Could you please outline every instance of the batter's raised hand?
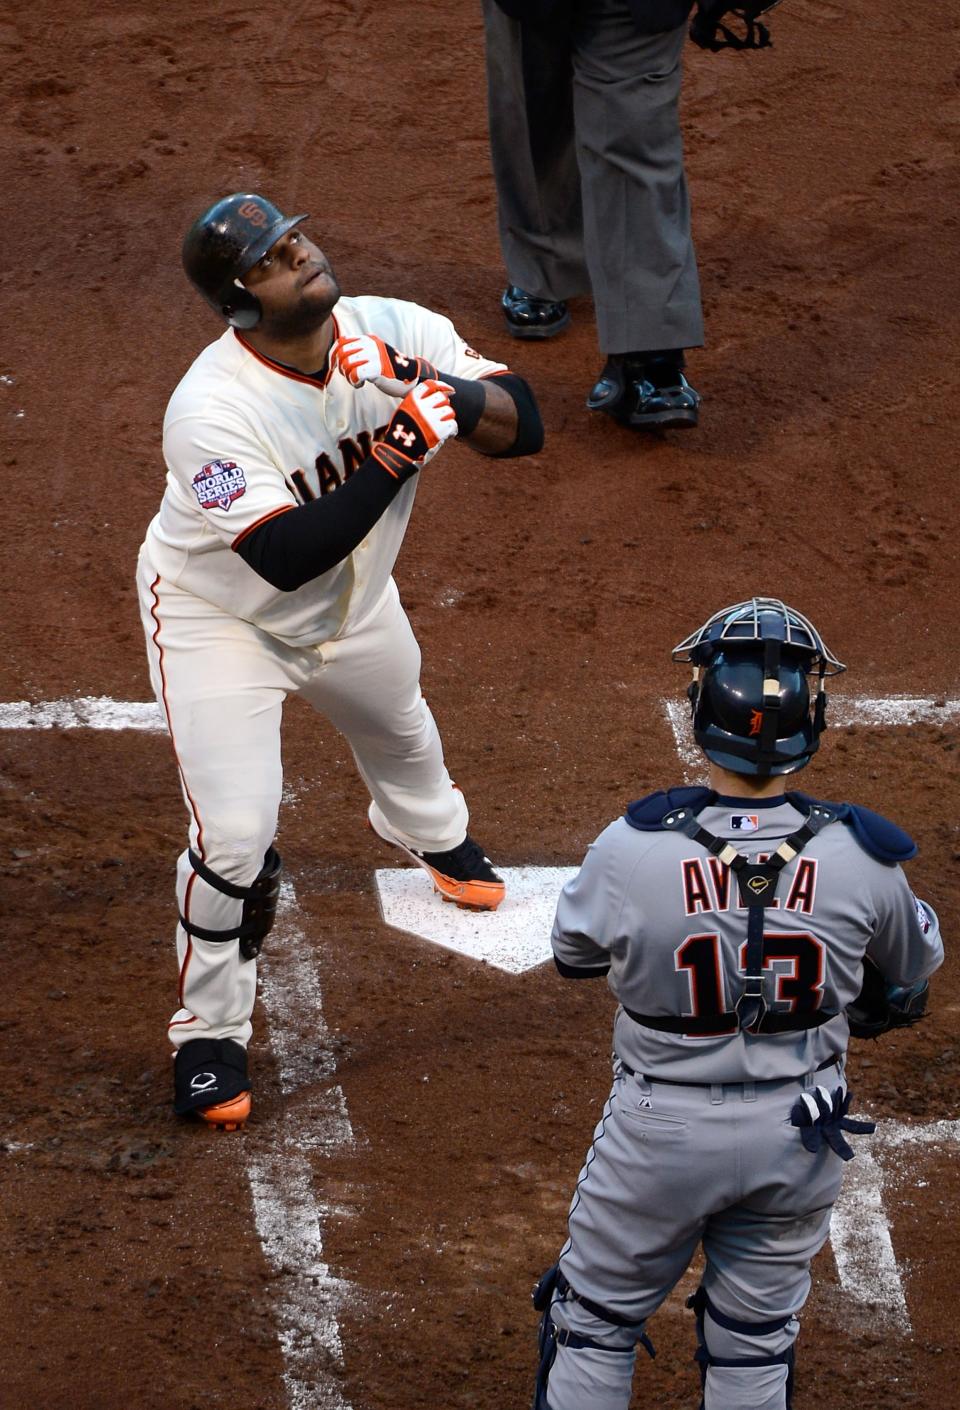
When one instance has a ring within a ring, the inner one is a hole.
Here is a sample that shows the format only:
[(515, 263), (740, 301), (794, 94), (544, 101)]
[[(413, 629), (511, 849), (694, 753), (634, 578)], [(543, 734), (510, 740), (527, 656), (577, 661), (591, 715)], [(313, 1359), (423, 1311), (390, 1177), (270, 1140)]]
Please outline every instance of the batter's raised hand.
[(372, 444), (371, 453), (389, 473), (402, 481), (415, 474), (445, 440), (457, 434), (457, 420), (449, 398), (450, 387), (443, 383), (430, 378), (415, 387), (403, 398), (380, 439)]
[(358, 388), (369, 382), (388, 395), (403, 397), (414, 386), (428, 378), (437, 378), (437, 370), (427, 359), (405, 355), (374, 335), (341, 336), (332, 346), (330, 355), (331, 365), (342, 373), (353, 386)]

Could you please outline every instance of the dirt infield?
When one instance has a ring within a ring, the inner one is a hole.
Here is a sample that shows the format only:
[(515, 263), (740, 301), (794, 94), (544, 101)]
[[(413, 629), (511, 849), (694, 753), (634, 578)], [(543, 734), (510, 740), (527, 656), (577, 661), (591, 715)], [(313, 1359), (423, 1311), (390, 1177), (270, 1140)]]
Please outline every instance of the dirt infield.
[[(837, 694), (958, 698), (956, 482), (960, 79), (956, 6), (932, 0), (920, 20), (889, 0), (790, 0), (772, 16), (775, 49), (744, 57), (687, 51), (684, 120), (709, 346), (691, 357), (690, 377), (706, 399), (698, 432), (645, 439), (587, 414), (582, 402), (600, 364), (589, 302), (575, 302), (570, 332), (545, 346), (513, 344), (499, 320), (502, 281), (487, 153), (480, 6), (334, 0), (301, 9), (41, 0), (0, 18), (3, 220), (0, 446), (5, 480), (0, 702), (150, 698), (133, 582), (136, 549), (163, 490), (158, 430), (169, 391), (218, 325), (183, 280), (178, 251), (184, 227), (216, 195), (248, 187), (306, 211), (347, 292), (395, 294), (439, 308), (485, 353), (508, 360), (535, 385), (548, 433), (544, 452), (521, 462), (488, 462), (455, 445), (427, 470), (396, 575), (424, 652), (424, 684), (480, 840), (501, 865), (571, 865), (629, 798), (680, 779), (681, 764), (659, 701), (684, 689), (668, 649), (715, 607), (755, 592), (777, 593), (811, 615), (850, 670)], [(151, 730), (0, 727), (3, 903), (0, 1404), (12, 1410), (281, 1410), (502, 1410), (530, 1403), (536, 1345), (528, 1290), (562, 1242), (567, 1200), (607, 1086), (612, 1001), (605, 985), (564, 985), (548, 965), (514, 977), (389, 929), (378, 914), (373, 870), (392, 864), (363, 828), (364, 794), (342, 739), (295, 701), (287, 710), (281, 847), (293, 887), (255, 1024), (255, 1116), (243, 1136), (216, 1136), (172, 1117), (165, 1024), (174, 1004), (172, 867), (186, 824), (167, 741)], [(929, 1129), (924, 1143), (876, 1151), (902, 1309), (890, 1304), (874, 1269), (875, 1303), (853, 1297), (825, 1250), (801, 1331), (796, 1407), (948, 1407), (957, 1395), (958, 1147), (929, 1124), (960, 1117), (960, 978), (951, 955), (936, 983), (932, 1015), (916, 1033), (853, 1049), (851, 1086), (878, 1117)], [(803, 785), (890, 813), (918, 838), (913, 884), (938, 907), (948, 943), (958, 923), (960, 725), (934, 702), (921, 724), (836, 728)], [(672, 1410), (698, 1403), (691, 1319), (678, 1292), (650, 1326), (659, 1356), (639, 1368), (635, 1403)], [(316, 982), (323, 1010), (303, 1007)]]

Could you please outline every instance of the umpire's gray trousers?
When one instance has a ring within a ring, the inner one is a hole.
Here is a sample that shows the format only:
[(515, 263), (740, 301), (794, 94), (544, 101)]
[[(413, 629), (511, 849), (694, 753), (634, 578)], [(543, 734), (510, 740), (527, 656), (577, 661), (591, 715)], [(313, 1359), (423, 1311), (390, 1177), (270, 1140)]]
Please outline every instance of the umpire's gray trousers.
[(699, 346), (703, 341), (703, 323), (678, 113), (685, 26), (648, 36), (638, 31), (625, 0), (571, 0), (541, 22), (511, 20), (493, 0), (484, 0), (491, 154), (498, 195), (500, 239), (509, 282), (540, 298), (561, 299), (592, 291), (601, 350), (610, 353)]

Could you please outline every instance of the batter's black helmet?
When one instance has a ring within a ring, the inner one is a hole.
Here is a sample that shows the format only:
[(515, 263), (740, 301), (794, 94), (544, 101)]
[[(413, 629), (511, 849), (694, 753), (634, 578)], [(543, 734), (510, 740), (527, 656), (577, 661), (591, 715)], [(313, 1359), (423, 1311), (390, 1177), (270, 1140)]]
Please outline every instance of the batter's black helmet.
[[(745, 774), (768, 775), (788, 774), (803, 769), (818, 747), (820, 734), (825, 727), (826, 696), (822, 679), (847, 669), (827, 648), (809, 620), (777, 599), (757, 597), (721, 610), (672, 650), (674, 661), (693, 663), (693, 680), (688, 690), (692, 711), (695, 738), (710, 759), (725, 769)], [(812, 714), (807, 674), (818, 674), (818, 687)]]
[(234, 327), (244, 329), (254, 328), (261, 317), (261, 306), (257, 297), (242, 285), (241, 279), (282, 235), (308, 217), (303, 214), (287, 218), (270, 202), (260, 195), (239, 193), (219, 200), (192, 225), (185, 238), (182, 250), (183, 265), (188, 277), (209, 304)]

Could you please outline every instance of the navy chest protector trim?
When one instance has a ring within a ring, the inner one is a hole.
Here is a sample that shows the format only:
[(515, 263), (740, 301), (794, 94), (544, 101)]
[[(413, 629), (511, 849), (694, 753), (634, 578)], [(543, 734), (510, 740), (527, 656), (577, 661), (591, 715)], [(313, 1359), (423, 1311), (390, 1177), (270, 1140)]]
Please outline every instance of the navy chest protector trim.
[(801, 827), (784, 840), (764, 863), (752, 863), (729, 843), (700, 826), (697, 814), (716, 796), (706, 789), (690, 790), (671, 790), (671, 798), (683, 793), (701, 795), (660, 815), (659, 828), (682, 832), (718, 858), (736, 877), (741, 904), (747, 906), (748, 916), (744, 988), (732, 1010), (681, 1017), (641, 1014), (624, 1007), (624, 1011), (636, 1022), (655, 1030), (693, 1036), (724, 1035), (742, 1030), (756, 1035), (816, 1028), (837, 1015), (833, 1011), (819, 1011), (808, 1014), (783, 1014), (770, 1011), (763, 993), (765, 908), (774, 900), (781, 870), (797, 857), (810, 840), (824, 827), (841, 819), (839, 808), (811, 801), (807, 807), (799, 801), (799, 795), (788, 795), (791, 802), (807, 815)]
[[(893, 822), (865, 807), (849, 803), (835, 803), (817, 799), (798, 791), (785, 793), (786, 801), (806, 815), (816, 806), (831, 810), (853, 833), (860, 846), (875, 859), (888, 864), (898, 864), (914, 858), (918, 849), (912, 838)], [(717, 800), (717, 794), (705, 786), (673, 788), (667, 791), (657, 791), (630, 804), (625, 815), (625, 822), (638, 831), (662, 831), (664, 816), (677, 808), (688, 807), (696, 814)]]

